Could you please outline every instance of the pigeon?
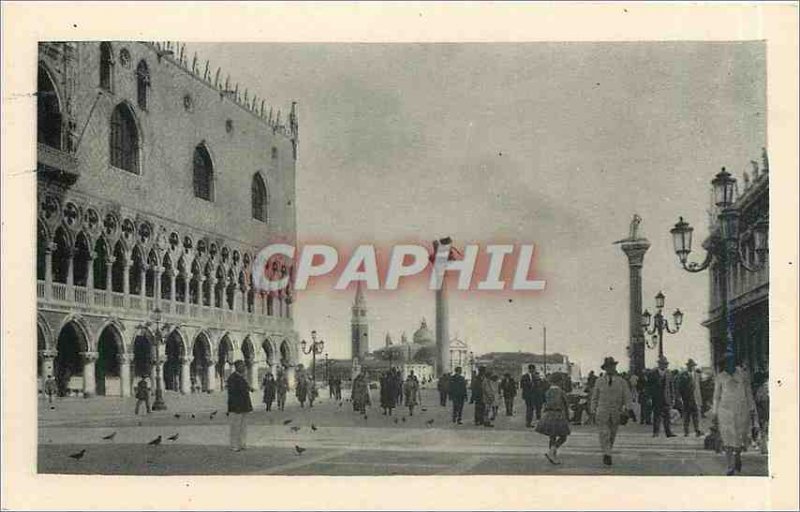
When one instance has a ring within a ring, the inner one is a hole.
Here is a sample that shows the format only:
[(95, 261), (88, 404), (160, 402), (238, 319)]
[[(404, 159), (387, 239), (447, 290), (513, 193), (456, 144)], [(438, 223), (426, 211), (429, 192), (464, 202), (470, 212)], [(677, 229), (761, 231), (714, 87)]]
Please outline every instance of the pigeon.
[(195, 419), (195, 414), (191, 414), (191, 418), (194, 419)]
[(159, 436), (148, 443), (148, 445), (154, 445), (152, 446), (160, 445), (162, 441), (162, 437), (160, 434)]
[(174, 418), (178, 419), (181, 418), (181, 415), (176, 413), (175, 415), (174, 413)]
[(300, 429), (300, 427), (296, 426), (294, 426), (289, 429), (294, 432), (298, 432)]
[(434, 421), (432, 418), (431, 420), (429, 420), (425, 423), (429, 426), (432, 426), (434, 422)]
[(217, 411), (213, 411), (210, 415), (209, 419), (214, 419), (215, 415), (216, 417)]
[(295, 450), (297, 454), (297, 455), (301, 455), (305, 450), (306, 452), (306, 448), (303, 448), (297, 445), (295, 445)]
[(368, 416), (365, 414), (363, 417), (363, 418), (365, 421), (368, 420)]
[(113, 440), (117, 432), (115, 431), (108, 435), (102, 437), (103, 440)]
[(425, 408), (421, 408), (422, 413), (423, 412), (427, 412), (427, 409)]
[(74, 459), (75, 460), (81, 460), (84, 456), (86, 452), (86, 449), (82, 449), (80, 452), (72, 454), (69, 455), (69, 457)]
[(340, 409), (343, 405), (343, 404), (341, 401), (338, 405)]
[(172, 441), (176, 441), (178, 439), (179, 435), (179, 433), (175, 433), (174, 435), (168, 437), (169, 440)]
[(290, 419), (287, 419), (289, 420), (284, 420), (283, 425), (287, 425), (291, 423), (294, 420)]
[(50, 410), (55, 410), (55, 408), (56, 407), (52, 406), (51, 405)]
[(226, 412), (226, 417), (229, 417), (230, 413), (231, 412)]
[(316, 431), (318, 430), (315, 424), (312, 423), (311, 425), (311, 429), (312, 431)]
[(406, 417), (402, 417), (401, 421), (404, 422), (406, 422)]

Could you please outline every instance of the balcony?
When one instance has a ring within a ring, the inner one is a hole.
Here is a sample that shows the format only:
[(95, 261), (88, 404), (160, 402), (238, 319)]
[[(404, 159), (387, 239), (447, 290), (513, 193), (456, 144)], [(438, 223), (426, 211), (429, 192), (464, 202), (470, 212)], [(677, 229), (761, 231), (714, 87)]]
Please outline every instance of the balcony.
[(288, 318), (269, 316), (263, 314), (219, 308), (183, 302), (160, 299), (139, 295), (133, 295), (103, 290), (91, 290), (81, 286), (69, 286), (63, 283), (51, 283), (48, 290), (47, 282), (37, 280), (37, 297), (40, 308), (46, 309), (51, 305), (55, 307), (73, 307), (105, 315), (145, 318), (158, 305), (167, 320), (175, 323), (200, 324), (222, 328), (236, 328), (259, 327), (270, 329), (287, 329), (292, 327), (292, 320)]
[(75, 156), (67, 152), (52, 147), (38, 142), (37, 147), (37, 172), (46, 177), (71, 185), (77, 180), (80, 174), (78, 161)]

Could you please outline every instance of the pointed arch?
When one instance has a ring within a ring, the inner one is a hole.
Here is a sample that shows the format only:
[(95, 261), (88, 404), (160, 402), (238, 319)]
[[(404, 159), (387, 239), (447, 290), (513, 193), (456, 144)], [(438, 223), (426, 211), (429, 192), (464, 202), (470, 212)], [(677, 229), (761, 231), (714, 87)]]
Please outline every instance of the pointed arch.
[(54, 81), (50, 72), (44, 65), (40, 64), (38, 68), (37, 93), (37, 142), (61, 150), (63, 146), (63, 112), (59, 95)]
[(67, 282), (71, 256), (72, 257), (73, 242), (71, 234), (65, 227), (59, 226), (55, 232), (54, 239), (55, 249), (52, 256), (52, 264), (53, 282), (62, 283)]
[(91, 243), (89, 237), (82, 231), (76, 236), (75, 249), (73, 255), (73, 283), (77, 286), (87, 286), (89, 274), (93, 269), (88, 268), (91, 260)]
[(51, 350), (55, 348), (54, 346), (53, 333), (48, 321), (46, 319), (41, 313), (37, 313), (37, 328), (39, 332), (37, 334), (41, 333), (42, 339), (44, 343), (44, 349)]
[(101, 42), (99, 49), (100, 53), (99, 66), (99, 86), (108, 91), (112, 91), (114, 66), (114, 55), (112, 45), (108, 42)]
[(140, 175), (140, 165), (141, 133), (134, 112), (127, 103), (121, 102), (113, 110), (110, 123), (110, 162), (112, 166)]
[(134, 246), (131, 257), (132, 264), (129, 269), (128, 277), (129, 281), (129, 294), (138, 295), (141, 293), (141, 275), (145, 272), (146, 266), (146, 262), (144, 253), (141, 247), (138, 244)]
[(101, 236), (97, 240), (94, 245), (95, 257), (93, 261), (94, 283), (94, 289), (108, 289), (107, 276), (107, 271), (108, 261), (112, 255), (109, 250), (108, 242), (105, 237)]
[(262, 222), (268, 222), (268, 204), (269, 200), (268, 195), (268, 190), (265, 181), (260, 172), (255, 172), (252, 178), (251, 185), (251, 198), (252, 216), (253, 218)]
[(195, 197), (209, 201), (214, 201), (214, 167), (209, 150), (205, 143), (201, 143), (195, 147), (193, 155), (193, 184)]
[(126, 278), (125, 269), (128, 258), (127, 251), (122, 240), (118, 240), (115, 245), (113, 255), (114, 261), (112, 265), (112, 291), (120, 293), (124, 291), (124, 283)]
[(143, 110), (147, 110), (148, 106), (150, 82), (150, 77), (149, 68), (145, 60), (141, 60), (137, 66), (136, 73), (137, 95), (137, 105)]

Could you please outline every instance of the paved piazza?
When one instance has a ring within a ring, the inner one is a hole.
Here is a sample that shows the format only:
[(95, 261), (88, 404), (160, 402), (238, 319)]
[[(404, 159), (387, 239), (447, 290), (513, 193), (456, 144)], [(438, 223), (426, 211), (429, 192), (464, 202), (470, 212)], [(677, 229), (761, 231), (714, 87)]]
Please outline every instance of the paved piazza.
[[(612, 467), (602, 466), (596, 432), (592, 426), (577, 426), (560, 453), (563, 463), (555, 467), (546, 460), (547, 438), (524, 427), (523, 401), (517, 400), (515, 417), (499, 416), (493, 429), (471, 425), (472, 405), (465, 406), (465, 425), (455, 426), (448, 420), (449, 409), (440, 408), (434, 390), (423, 391), (424, 408), (408, 418), (406, 408), (395, 409), (396, 416), (387, 417), (374, 407), (367, 412), (367, 419), (353, 412), (349, 403), (340, 404), (325, 398), (312, 409), (301, 409), (291, 395), (285, 411), (264, 412), (259, 393), (252, 393), (256, 411), (250, 415), (248, 449), (239, 453), (229, 452), (225, 393), (185, 396), (167, 392), (166, 399), (169, 410), (134, 416), (134, 399), (106, 398), (56, 400), (52, 409), (40, 398), (38, 466), (39, 473), (166, 475), (200, 474), (356, 475), (556, 474), (589, 475), (724, 475), (724, 456), (702, 449), (702, 437), (652, 438), (650, 427), (630, 424), (620, 428)], [(743, 476), (761, 476), (767, 473), (767, 457), (752, 451), (743, 454)], [(67, 456), (86, 448), (86, 454), (79, 462)], [(147, 443), (161, 434), (163, 444), (151, 447)], [(295, 445), (306, 449), (300, 456), (295, 452)], [(116, 431), (113, 441), (101, 439)], [(173, 442), (166, 438), (179, 434)]]

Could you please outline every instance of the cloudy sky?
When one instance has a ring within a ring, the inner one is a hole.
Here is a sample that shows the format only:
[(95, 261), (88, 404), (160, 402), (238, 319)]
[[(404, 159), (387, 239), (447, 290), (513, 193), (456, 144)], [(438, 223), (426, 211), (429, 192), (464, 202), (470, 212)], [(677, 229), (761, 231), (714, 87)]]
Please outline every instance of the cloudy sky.
[[(566, 353), (587, 371), (609, 354), (626, 363), (628, 274), (625, 256), (613, 242), (626, 236), (632, 214), (638, 213), (652, 246), (644, 260), (644, 305), (652, 310), (654, 294), (663, 289), (670, 313), (677, 306), (685, 313), (684, 329), (665, 340), (666, 355), (676, 365), (690, 357), (708, 363), (707, 331), (700, 324), (707, 310), (708, 275), (689, 274), (679, 269), (668, 232), (680, 214), (692, 223), (699, 239), (707, 233), (709, 182), (722, 165), (739, 178), (765, 144), (765, 57), (762, 43), (519, 43), (510, 44), (194, 44), (188, 46), (252, 92), (285, 111), (292, 100), (299, 101), (301, 143), (297, 169), (298, 239), (331, 244), (345, 252), (361, 243), (424, 242), (450, 234), (458, 244), (501, 242), (536, 243), (535, 276), (547, 281), (546, 292), (451, 293), (450, 333), (469, 342), (477, 354), (492, 351), (542, 351), (542, 326), (547, 325), (548, 350)], [(350, 357), (350, 308), (354, 291), (338, 292), (318, 285), (298, 296), (295, 325), (303, 338), (314, 328), (322, 334), (331, 357)], [(382, 345), (387, 331), (397, 340), (403, 330), (410, 336), (424, 316), (434, 326), (434, 295), (418, 285), (395, 291), (368, 292), (372, 349)], [(654, 351), (647, 351), (648, 365), (655, 359)]]

